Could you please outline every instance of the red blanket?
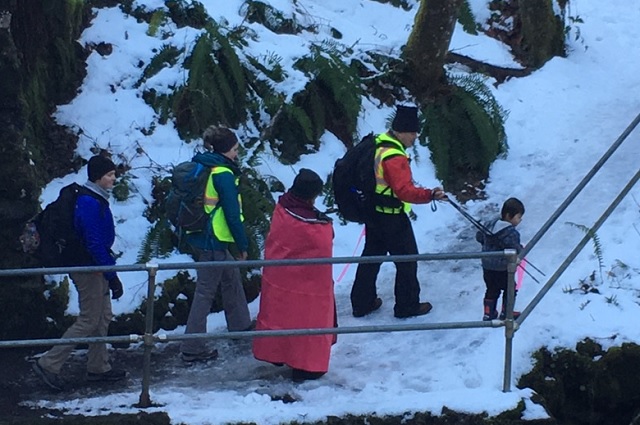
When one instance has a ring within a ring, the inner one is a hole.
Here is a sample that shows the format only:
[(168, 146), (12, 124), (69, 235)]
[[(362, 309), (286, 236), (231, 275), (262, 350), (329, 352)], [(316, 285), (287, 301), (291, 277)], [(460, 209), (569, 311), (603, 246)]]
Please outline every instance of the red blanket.
[[(335, 300), (334, 296), (331, 264), (314, 265), (264, 267), (263, 272), (261, 298), (256, 330), (271, 330), (309, 328), (326, 328), (335, 326)], [(330, 221), (306, 220), (302, 217), (297, 217), (278, 203), (275, 208), (265, 249), (265, 259), (327, 258), (332, 256), (333, 227)], [(327, 372), (331, 346), (335, 339), (335, 335), (317, 335), (315, 336), (273, 337), (254, 338), (253, 353), (257, 359), (274, 363), (283, 363), (297, 369), (315, 372)]]

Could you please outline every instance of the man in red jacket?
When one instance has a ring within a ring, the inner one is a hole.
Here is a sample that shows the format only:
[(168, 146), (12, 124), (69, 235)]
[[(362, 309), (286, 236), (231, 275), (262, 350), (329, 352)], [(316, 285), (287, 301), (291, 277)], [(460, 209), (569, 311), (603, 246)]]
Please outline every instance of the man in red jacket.
[[(398, 106), (390, 131), (376, 136), (375, 172), (376, 180), (375, 211), (365, 226), (366, 236), (365, 245), (362, 256), (399, 255), (412, 255), (418, 253), (416, 241), (409, 217), (410, 203), (421, 204), (446, 199), (446, 195), (441, 188), (428, 189), (414, 186), (406, 148), (412, 147), (418, 135), (419, 123), (416, 107)], [(396, 266), (394, 315), (398, 318), (403, 318), (427, 314), (433, 307), (429, 302), (419, 302), (420, 287), (417, 277), (417, 262), (396, 262)], [(376, 281), (381, 263), (361, 263), (358, 267), (351, 293), (352, 312), (354, 317), (362, 317), (380, 308), (383, 303), (376, 293)]]

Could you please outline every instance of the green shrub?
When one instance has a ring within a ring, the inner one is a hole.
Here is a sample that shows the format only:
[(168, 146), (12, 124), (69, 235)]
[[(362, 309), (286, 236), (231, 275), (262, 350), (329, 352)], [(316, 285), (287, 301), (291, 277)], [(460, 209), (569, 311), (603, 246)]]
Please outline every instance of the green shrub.
[(439, 97), (423, 108), (423, 114), (426, 120), (425, 129), (421, 137), (428, 137), (428, 144), (435, 167), (437, 176), (443, 183), (446, 190), (455, 191), (462, 189), (467, 183), (480, 181), (487, 178), (491, 164), (500, 154), (505, 154), (508, 148), (504, 126), (507, 113), (496, 101), (481, 76), (452, 77), (448, 93)]

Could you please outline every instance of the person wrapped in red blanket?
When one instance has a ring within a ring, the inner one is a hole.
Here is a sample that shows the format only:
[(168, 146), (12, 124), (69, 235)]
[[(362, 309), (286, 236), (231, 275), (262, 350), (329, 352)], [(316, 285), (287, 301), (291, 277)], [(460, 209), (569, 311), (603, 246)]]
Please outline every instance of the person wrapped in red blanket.
[[(262, 288), (256, 330), (273, 330), (335, 327), (337, 323), (331, 264), (263, 267)], [(296, 177), (290, 190), (280, 197), (274, 211), (265, 246), (265, 260), (283, 259), (332, 258), (334, 232), (331, 219), (314, 207), (314, 202), (324, 186), (322, 180), (314, 171), (302, 168)], [(256, 337), (253, 342), (253, 353), (256, 359), (278, 365), (286, 365), (292, 368), (292, 380), (299, 381), (319, 378), (328, 371), (331, 347), (336, 340), (336, 335), (323, 335), (276, 337)]]

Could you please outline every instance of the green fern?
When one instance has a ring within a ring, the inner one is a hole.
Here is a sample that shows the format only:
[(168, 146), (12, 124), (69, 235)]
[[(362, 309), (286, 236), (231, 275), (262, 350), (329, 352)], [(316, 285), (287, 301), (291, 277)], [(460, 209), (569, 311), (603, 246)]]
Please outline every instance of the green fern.
[(159, 219), (153, 226), (149, 228), (143, 240), (140, 248), (138, 252), (137, 261), (139, 263), (145, 263), (154, 258), (165, 258), (173, 251), (174, 247), (172, 231), (168, 222), (166, 219)]
[(188, 82), (184, 87), (175, 92), (173, 102), (173, 112), (177, 122), (177, 126), (183, 138), (190, 139), (200, 136), (205, 127), (213, 123), (220, 123), (234, 127), (245, 121), (247, 112), (247, 86), (244, 69), (234, 49), (216, 24), (211, 23), (206, 26), (206, 30), (198, 39), (190, 55), (184, 64), (189, 70)]
[(300, 59), (294, 64), (294, 68), (300, 70), (310, 79), (303, 90), (293, 95), (290, 103), (284, 104), (275, 112), (273, 123), (267, 133), (267, 138), (280, 153), (283, 160), (293, 163), (298, 160), (300, 155), (318, 149), (320, 136), (327, 130), (334, 134), (346, 144), (350, 143), (356, 128), (357, 120), (361, 107), (362, 91), (357, 66), (343, 63), (342, 58), (345, 54), (337, 43), (329, 42), (311, 47), (311, 54)]
[(184, 51), (170, 44), (164, 44), (145, 68), (142, 76), (136, 85), (137, 87), (150, 78), (158, 73), (164, 68), (172, 66), (177, 63), (178, 56)]
[(464, 31), (470, 34), (477, 35), (478, 33), (476, 27), (475, 18), (471, 10), (468, 0), (463, 0), (460, 6), (457, 17), (458, 21), (462, 26)]
[(311, 119), (304, 109), (295, 105), (288, 105), (286, 109), (287, 114), (294, 125), (295, 125), (302, 131), (305, 140), (313, 140), (314, 138), (312, 127), (312, 121)]
[(147, 36), (155, 37), (159, 28), (162, 24), (165, 19), (165, 12), (161, 9), (157, 9), (152, 15), (149, 24), (149, 26), (146, 32)]
[(283, 58), (275, 53), (269, 52), (256, 58), (249, 55), (246, 57), (252, 65), (271, 80), (278, 83), (283, 81), (286, 77), (286, 73), (283, 68), (282, 63)]
[(567, 222), (565, 223), (571, 226), (577, 228), (585, 233), (591, 240), (593, 244), (594, 254), (597, 258), (601, 283), (603, 280), (603, 275), (604, 263), (603, 250), (601, 242), (599, 236), (589, 227), (579, 224), (571, 222)]
[(277, 34), (296, 34), (300, 32), (302, 28), (296, 21), (294, 17), (289, 18), (285, 17), (283, 13), (270, 5), (261, 1), (247, 0), (243, 5), (244, 11), (243, 9), (244, 15), (249, 23), (258, 23)]
[(422, 135), (422, 143), (428, 136), (428, 144), (436, 170), (437, 176), (449, 190), (457, 190), (465, 186), (468, 180), (480, 180), (487, 177), (491, 163), (499, 156), (505, 154), (508, 149), (504, 127), (504, 122), (508, 114), (496, 101), (486, 83), (486, 79), (476, 75), (469, 76), (451, 76), (448, 94), (439, 97), (422, 109), (422, 113), (425, 118), (425, 130)]

